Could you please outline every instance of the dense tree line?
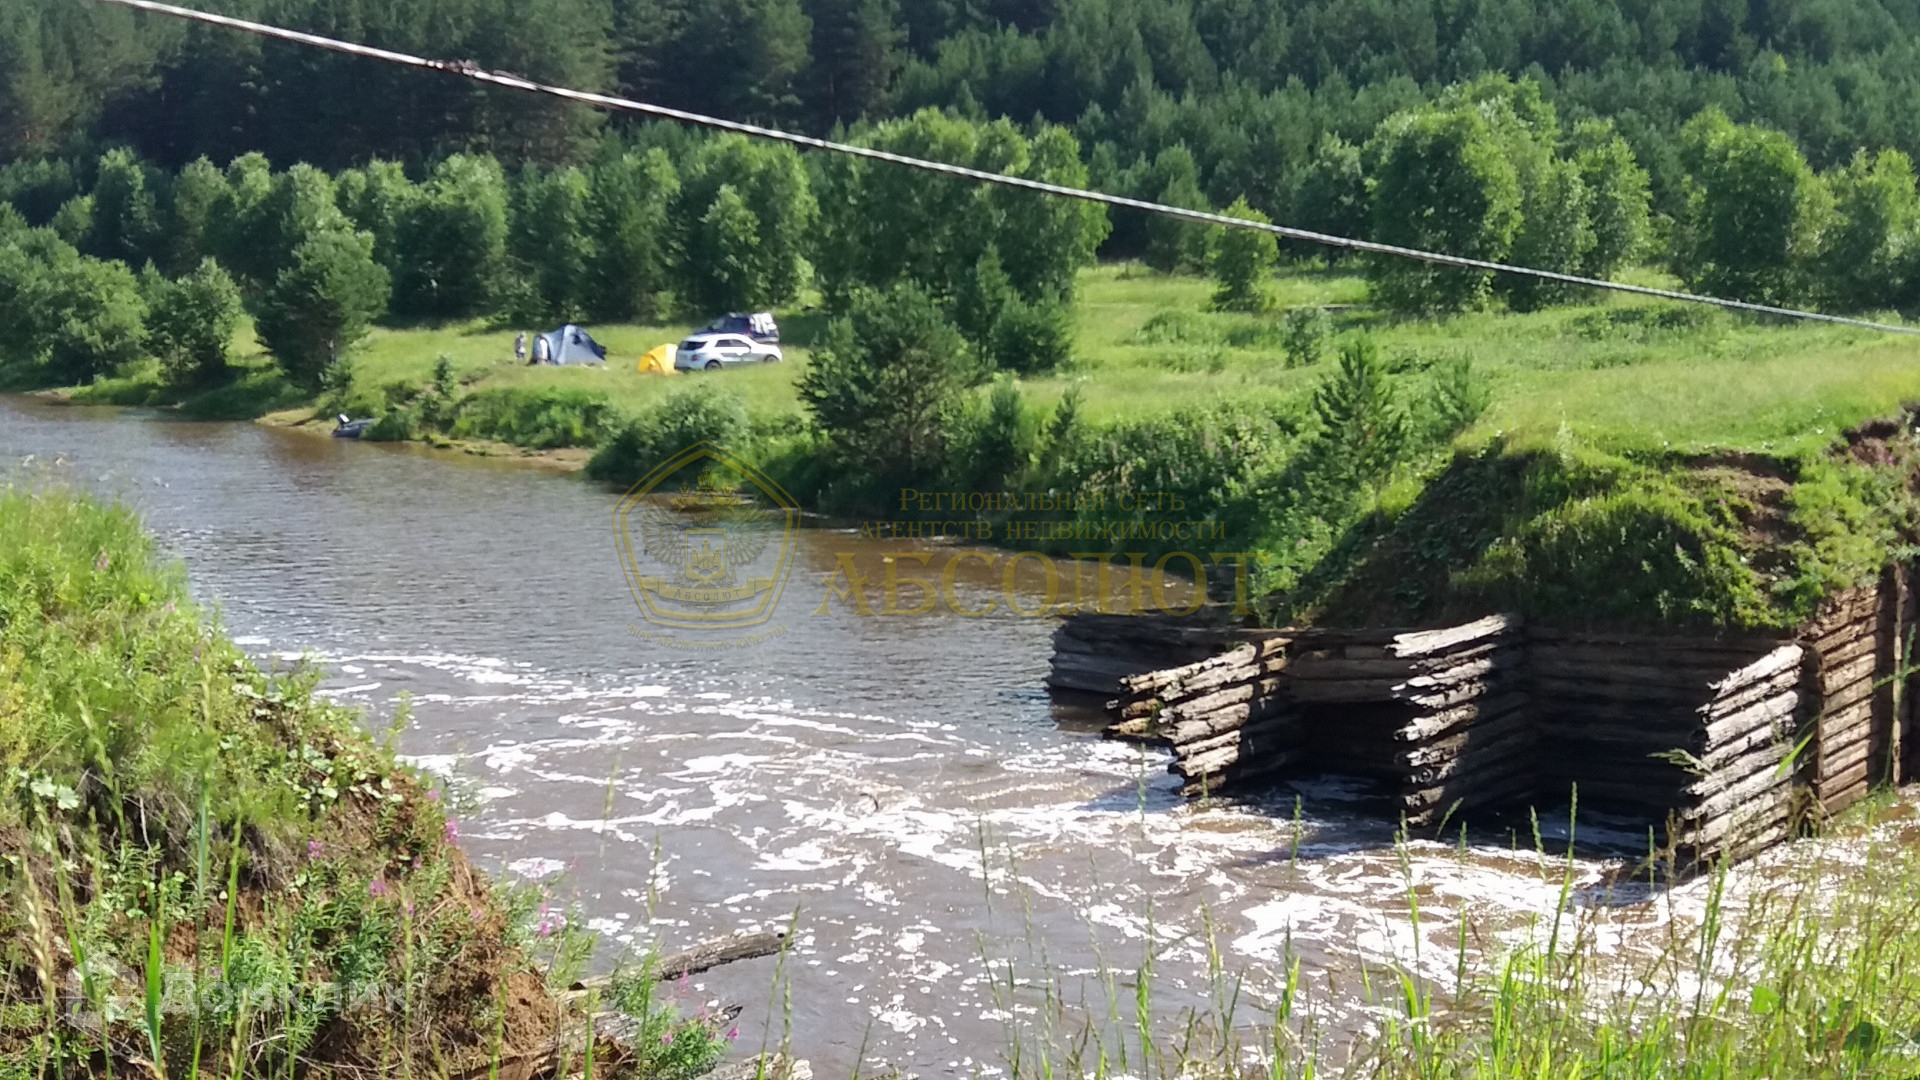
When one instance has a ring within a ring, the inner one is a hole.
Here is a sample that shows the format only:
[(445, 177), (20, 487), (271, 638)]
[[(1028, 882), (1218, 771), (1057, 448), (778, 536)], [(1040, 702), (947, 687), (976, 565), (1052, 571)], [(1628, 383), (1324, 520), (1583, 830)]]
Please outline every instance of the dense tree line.
[[(1316, 149), (1328, 135), (1359, 145), (1385, 117), (1487, 72), (1534, 76), (1569, 126), (1594, 116), (1612, 119), (1650, 175), (1656, 210), (1676, 218), (1684, 208), (1684, 123), (1707, 106), (1785, 132), (1820, 170), (1844, 166), (1858, 148), (1920, 153), (1920, 7), (1907, 0), (1279, 0), (970, 0), (440, 0), (399, 5), (379, 0), (204, 0), (214, 10), (708, 112), (827, 131), (835, 125), (905, 116), (925, 105), (1023, 122), (1037, 115), (1076, 130), (1096, 184), (1161, 195), (1172, 183), (1221, 207), (1240, 197), (1273, 218), (1290, 221)], [(200, 156), (224, 162), (251, 150), (335, 169), (383, 157), (415, 165), (459, 150), (490, 152), (508, 163), (585, 164), (605, 119), (573, 106), (387, 65), (67, 0), (17, 0), (0, 13), (0, 157), (93, 156), (102, 144), (124, 140), (145, 158), (175, 169)], [(1132, 255), (1147, 244), (1145, 222), (1118, 222), (1113, 244)], [(1183, 146), (1193, 169), (1162, 157)]]
[[(251, 311), (261, 340), (295, 382), (318, 387), (375, 320), (498, 317), (520, 323), (711, 315), (789, 305), (811, 284), (839, 308), (859, 294), (912, 284), (963, 327), (976, 377), (1000, 366), (1026, 371), (1058, 364), (1070, 353), (1072, 283), (1107, 231), (1099, 208), (894, 169), (809, 167), (792, 148), (734, 136), (690, 137), (676, 128), (657, 126), (631, 141), (607, 141), (587, 164), (507, 169), (491, 154), (457, 153), (415, 170), (386, 159), (332, 173), (304, 163), (277, 171), (264, 155), (249, 152), (222, 166), (202, 157), (171, 173), (117, 147), (79, 171), (51, 159), (0, 167), (8, 261), (0, 264), (0, 323), (58, 351), (86, 339), (85, 356), (35, 355), (54, 378), (79, 381), (114, 371), (147, 348), (182, 385), (216, 381), (227, 358), (207, 342), (230, 339), (241, 303)], [(888, 147), (930, 146), (929, 152), (1064, 183), (1085, 182), (1078, 146), (1066, 129), (1043, 124), (1029, 135), (1010, 124), (963, 121), (930, 111), (861, 132), (860, 137)], [(61, 299), (94, 314), (63, 312), (51, 297), (86, 287), (95, 295)], [(841, 212), (820, 214), (817, 192)]]
[[(373, 321), (383, 317), (612, 321), (677, 313), (694, 316), (791, 304), (811, 284), (835, 310), (900, 288), (936, 307), (965, 340), (973, 378), (1051, 369), (1071, 357), (1073, 280), (1110, 233), (1100, 208), (839, 155), (803, 158), (790, 147), (657, 125), (602, 143), (584, 164), (504, 166), (493, 154), (454, 153), (423, 166), (382, 159), (332, 173), (304, 163), (278, 171), (262, 153), (243, 154), (222, 167), (202, 157), (172, 173), (119, 147), (80, 167), (51, 158), (0, 166), (16, 279), (15, 325), (54, 337), (43, 360), (64, 379), (110, 372), (146, 342), (179, 383), (216, 380), (226, 361), (187, 313), (230, 327), (236, 296), (252, 311), (261, 339), (296, 381), (316, 386)], [(1314, 147), (1299, 191), (1312, 223), (1397, 244), (1604, 278), (1640, 256), (1666, 262), (1693, 288), (1738, 298), (1851, 310), (1920, 301), (1920, 201), (1911, 160), (1899, 150), (1861, 151), (1840, 167), (1818, 171), (1786, 135), (1704, 109), (1680, 130), (1680, 212), (1654, 225), (1650, 177), (1617, 127), (1597, 117), (1566, 125), (1538, 82), (1485, 75), (1385, 117), (1358, 145), (1330, 135)], [(1073, 186), (1089, 181), (1080, 145), (1068, 129), (1040, 121), (1028, 128), (925, 109), (907, 118), (857, 126), (848, 137), (884, 149)], [(1570, 286), (1381, 257), (1367, 263), (1376, 301), (1405, 313), (1447, 313), (1498, 300), (1519, 311), (1576, 298)], [(1166, 221), (1147, 232), (1148, 260), (1166, 269), (1205, 268), (1218, 279), (1217, 305), (1250, 310), (1266, 307), (1263, 279), (1280, 254), (1270, 235)], [(1191, 154), (1175, 147), (1152, 164), (1164, 198), (1205, 207)], [(1242, 195), (1227, 213), (1258, 221), (1264, 214)], [(84, 286), (98, 295), (52, 304), (45, 297)]]

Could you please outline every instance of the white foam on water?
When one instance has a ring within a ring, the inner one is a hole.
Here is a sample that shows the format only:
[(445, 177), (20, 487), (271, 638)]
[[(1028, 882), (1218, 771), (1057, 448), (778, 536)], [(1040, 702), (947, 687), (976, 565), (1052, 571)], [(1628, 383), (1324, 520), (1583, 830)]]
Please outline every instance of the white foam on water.
[(538, 881), (565, 871), (566, 864), (559, 860), (542, 857), (529, 857), (511, 861), (506, 864), (507, 870), (524, 879), (532, 881)]

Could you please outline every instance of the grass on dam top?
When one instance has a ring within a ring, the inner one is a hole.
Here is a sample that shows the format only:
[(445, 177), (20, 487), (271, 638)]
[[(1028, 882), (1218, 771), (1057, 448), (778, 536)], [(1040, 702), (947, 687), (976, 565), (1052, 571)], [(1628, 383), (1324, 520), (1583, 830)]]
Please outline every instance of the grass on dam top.
[[(1920, 340), (1853, 328), (1742, 316), (1703, 307), (1615, 295), (1535, 313), (1484, 312), (1439, 320), (1398, 320), (1366, 307), (1367, 284), (1357, 273), (1320, 270), (1287, 271), (1273, 280), (1274, 313), (1251, 315), (1210, 311), (1211, 282), (1122, 264), (1089, 269), (1079, 281), (1077, 355), (1068, 370), (1021, 382), (1030, 403), (1047, 408), (1073, 383), (1081, 388), (1083, 414), (1092, 420), (1142, 417), (1198, 403), (1297, 399), (1325, 375), (1343, 334), (1371, 333), (1392, 366), (1416, 368), (1465, 356), (1489, 379), (1493, 404), (1461, 440), (1469, 446), (1502, 432), (1517, 446), (1541, 445), (1569, 436), (1607, 450), (1727, 448), (1787, 453), (1826, 444), (1844, 429), (1920, 396)], [(637, 372), (637, 358), (655, 345), (682, 340), (691, 324), (589, 326), (610, 353), (605, 368), (530, 366), (512, 360), (513, 329), (492, 329), (482, 323), (375, 329), (355, 359), (355, 389), (375, 392), (394, 384), (425, 385), (443, 354), (466, 388), (571, 389), (605, 394), (616, 409), (637, 415), (688, 379), (711, 379), (742, 398), (751, 414), (764, 418), (801, 411), (795, 388), (822, 320), (803, 313), (784, 319), (786, 363), (664, 378)], [(1318, 363), (1290, 367), (1282, 345), (1285, 311), (1304, 304), (1327, 307), (1331, 332)]]

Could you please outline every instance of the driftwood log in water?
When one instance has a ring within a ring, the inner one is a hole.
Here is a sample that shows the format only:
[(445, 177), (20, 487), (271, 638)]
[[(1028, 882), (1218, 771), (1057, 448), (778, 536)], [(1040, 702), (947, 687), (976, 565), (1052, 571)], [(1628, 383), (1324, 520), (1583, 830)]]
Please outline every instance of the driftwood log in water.
[[(772, 955), (780, 951), (785, 939), (785, 931), (763, 931), (759, 932), (740, 932), (702, 942), (688, 948), (661, 956), (653, 965), (652, 973), (655, 980), (666, 981), (701, 972), (732, 962)], [(610, 982), (611, 976), (601, 975), (576, 981), (569, 989), (577, 992), (592, 989), (604, 989)]]

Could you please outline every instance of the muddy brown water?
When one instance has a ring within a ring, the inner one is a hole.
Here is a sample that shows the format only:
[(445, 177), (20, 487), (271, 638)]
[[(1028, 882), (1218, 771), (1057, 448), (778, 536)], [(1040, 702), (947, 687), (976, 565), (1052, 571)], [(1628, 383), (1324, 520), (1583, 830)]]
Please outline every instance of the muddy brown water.
[[(1362, 971), (1395, 962), (1449, 981), (1461, 919), (1521, 926), (1554, 909), (1565, 864), (1485, 837), (1464, 844), (1414, 843), (1399, 849), (1354, 786), (1334, 778), (1282, 787), (1255, 801), (1198, 808), (1179, 800), (1161, 754), (1097, 738), (1088, 712), (1053, 703), (1043, 691), (1052, 621), (1007, 613), (864, 616), (838, 603), (819, 613), (826, 575), (845, 552), (877, 576), (885, 558), (954, 549), (805, 529), (774, 621), (788, 632), (729, 652), (675, 652), (634, 635), (642, 620), (622, 573), (610, 516), (619, 495), (568, 476), (415, 447), (360, 444), (248, 424), (207, 424), (0, 397), (0, 469), (123, 498), (185, 562), (194, 591), (263, 664), (309, 658), (326, 668), (325, 692), (388, 725), (403, 694), (413, 703), (400, 748), (458, 792), (460, 841), (484, 867), (549, 895), (548, 908), (602, 933), (606, 955), (657, 939), (672, 948), (735, 929), (797, 926), (791, 954), (719, 968), (674, 990), (689, 1010), (717, 1001), (741, 1005), (736, 1054), (790, 1031), (794, 1049), (827, 1075), (895, 1067), (907, 1075), (994, 1075), (1007, 1069), (1008, 1046), (1088, 1023), (1116, 1030), (1133, 1017), (1136, 971), (1151, 954), (1153, 1007), (1170, 1030), (1220, 987), (1208, 974), (1210, 939), (1225, 971), (1242, 976), (1239, 1015), (1252, 1021), (1272, 1003), (1290, 954), (1323, 1001), (1356, 1009)], [(955, 588), (971, 608), (1003, 587), (974, 560)], [(1020, 606), (1037, 608), (1045, 577), (1030, 559), (1013, 582)], [(1583, 858), (1574, 865), (1580, 883), (1601, 882), (1611, 864)]]

